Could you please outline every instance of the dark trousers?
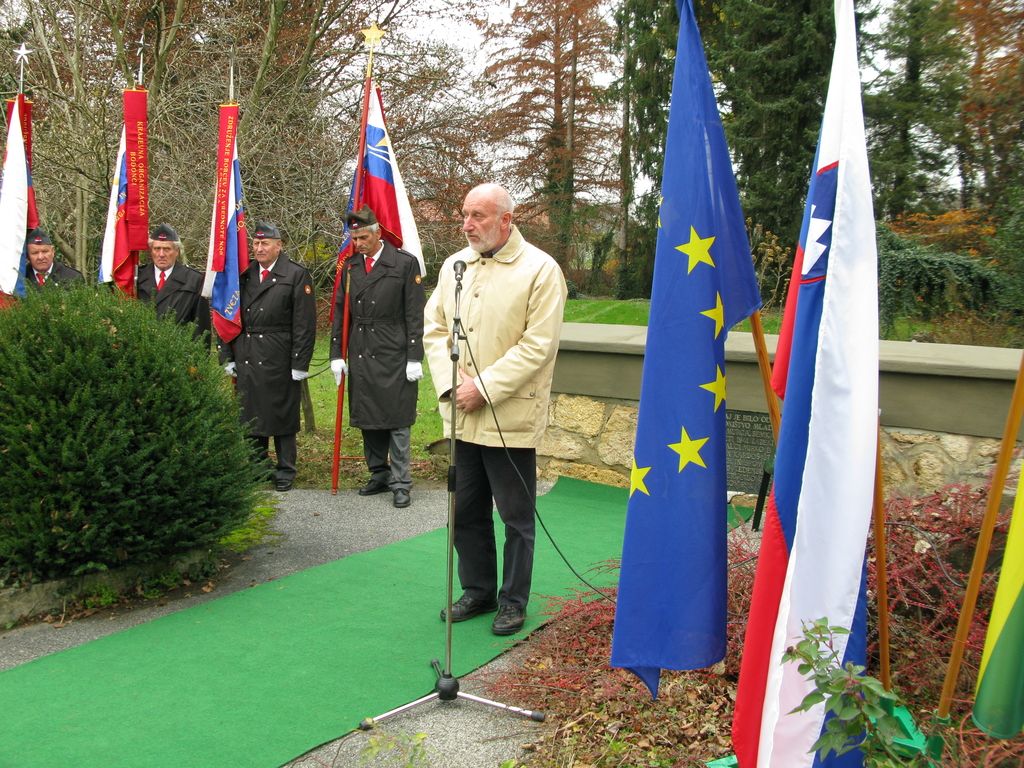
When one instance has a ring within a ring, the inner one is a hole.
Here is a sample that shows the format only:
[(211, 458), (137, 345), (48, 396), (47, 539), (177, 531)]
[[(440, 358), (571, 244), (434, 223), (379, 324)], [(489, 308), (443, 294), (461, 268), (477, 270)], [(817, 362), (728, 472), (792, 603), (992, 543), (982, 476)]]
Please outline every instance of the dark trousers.
[[(273, 474), (273, 480), (278, 481), (294, 481), (297, 469), (297, 448), (296, 433), (285, 435), (277, 435), (273, 437), (275, 450), (277, 457), (277, 464)], [(258, 459), (265, 464), (268, 460), (269, 437), (255, 435), (250, 437), (255, 446)]]
[(388, 486), (394, 491), (399, 489), (409, 491), (412, 485), (411, 468), (411, 427), (394, 429), (362, 429), (362, 433), (365, 459), (373, 481)]
[[(464, 592), (472, 598), (491, 600), (497, 594), (499, 602), (525, 608), (528, 602), (531, 588), (535, 533), (536, 451), (530, 448), (513, 448), (489, 447), (457, 440), (454, 543), (458, 556), (458, 574)], [(492, 510), (495, 505), (505, 528), (502, 581), (499, 592), (497, 581), (496, 548)]]

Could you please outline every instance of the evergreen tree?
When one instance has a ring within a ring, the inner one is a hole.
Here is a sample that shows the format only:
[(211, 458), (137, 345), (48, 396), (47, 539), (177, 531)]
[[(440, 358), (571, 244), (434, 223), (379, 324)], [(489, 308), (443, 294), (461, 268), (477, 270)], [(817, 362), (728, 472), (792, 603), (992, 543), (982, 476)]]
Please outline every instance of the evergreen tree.
[(955, 8), (952, 0), (900, 0), (892, 8), (879, 40), (883, 56), (877, 57), (888, 64), (880, 73), (865, 101), (876, 209), (879, 218), (892, 218), (911, 211), (928, 210), (948, 204), (952, 196), (948, 181), (955, 159), (953, 150), (960, 127), (959, 104), (964, 85), (961, 73), (964, 57), (955, 29)]
[[(624, 0), (615, 16), (618, 28), (617, 47), (623, 58), (623, 74), (618, 86), (622, 109), (622, 134), (620, 164), (622, 179), (622, 223), (620, 227), (621, 253), (617, 289), (619, 299), (650, 295), (657, 233), (659, 194), (662, 173), (670, 94), (678, 29), (678, 18), (673, 4), (651, 0)], [(646, 190), (637, 198), (635, 192), (637, 179)]]
[(705, 47), (710, 68), (721, 86), (719, 101), (727, 136), (737, 169), (737, 180), (746, 217), (780, 236), (784, 244), (796, 241), (828, 83), (834, 40), (833, 0), (719, 0), (719, 22), (703, 30)]

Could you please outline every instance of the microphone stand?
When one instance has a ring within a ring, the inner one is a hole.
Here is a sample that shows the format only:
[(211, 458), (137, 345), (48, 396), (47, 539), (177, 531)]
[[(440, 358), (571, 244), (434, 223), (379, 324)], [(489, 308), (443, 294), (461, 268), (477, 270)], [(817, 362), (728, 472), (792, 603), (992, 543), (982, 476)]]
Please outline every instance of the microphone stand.
[(459, 680), (451, 674), (452, 644), (452, 616), (454, 568), (454, 549), (456, 466), (456, 394), (459, 382), (458, 376), (460, 353), (459, 341), (467, 339), (462, 330), (460, 311), (463, 273), (466, 267), (464, 262), (458, 261), (454, 264), (455, 282), (455, 309), (452, 320), (450, 346), (451, 372), (449, 460), (448, 474), (447, 570), (445, 624), (445, 656), (443, 669), (436, 658), (430, 661), (437, 677), (434, 692), (374, 718), (366, 718), (359, 725), (360, 730), (369, 730), (382, 721), (430, 701), (437, 700), (444, 702), (464, 699), (526, 717), (537, 722), (544, 722), (545, 716), (543, 712), (516, 707), (460, 691)]

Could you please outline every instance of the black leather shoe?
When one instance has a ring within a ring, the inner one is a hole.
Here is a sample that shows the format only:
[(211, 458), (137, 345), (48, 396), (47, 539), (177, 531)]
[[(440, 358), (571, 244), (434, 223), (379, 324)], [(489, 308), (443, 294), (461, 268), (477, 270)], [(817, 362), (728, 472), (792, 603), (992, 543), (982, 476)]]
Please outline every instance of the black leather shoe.
[[(484, 600), (473, 598), (465, 594), (458, 600), (452, 604), (452, 623), (464, 621), (477, 615), (485, 613), (489, 613), (497, 610), (498, 606), (496, 600)], [(440, 613), (441, 620), (445, 621), (445, 609), (442, 609)]]
[(508, 604), (502, 604), (499, 608), (492, 624), (492, 630), (493, 634), (502, 636), (514, 634), (522, 629), (525, 619), (526, 612), (524, 608)]
[(275, 487), (276, 491), (281, 492), (286, 492), (291, 490), (293, 484), (291, 480), (275, 480)]
[(402, 489), (396, 489), (394, 492), (393, 505), (397, 508), (405, 508), (410, 506), (411, 500), (409, 491)]
[(359, 489), (358, 494), (361, 496), (369, 496), (379, 494), (390, 490), (389, 485), (372, 480), (371, 479), (365, 486)]

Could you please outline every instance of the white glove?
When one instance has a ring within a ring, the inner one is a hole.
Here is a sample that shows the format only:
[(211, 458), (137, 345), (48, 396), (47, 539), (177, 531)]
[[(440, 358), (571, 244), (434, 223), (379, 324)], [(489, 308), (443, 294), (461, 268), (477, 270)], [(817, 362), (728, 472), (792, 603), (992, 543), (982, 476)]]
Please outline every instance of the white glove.
[(308, 371), (303, 371), (295, 369), (292, 369), (291, 372), (292, 379), (295, 381), (301, 381), (309, 377)]
[(422, 379), (424, 374), (423, 370), (422, 363), (418, 361), (408, 361), (406, 368), (406, 377), (408, 382), (414, 382)]
[(236, 362), (232, 361), (225, 364), (224, 369), (226, 374), (232, 377), (237, 377), (236, 366)]
[(344, 359), (339, 358), (337, 359), (332, 359), (330, 363), (331, 365), (331, 370), (334, 376), (336, 382), (336, 386), (340, 387), (342, 376), (347, 375), (348, 371), (348, 366)]

